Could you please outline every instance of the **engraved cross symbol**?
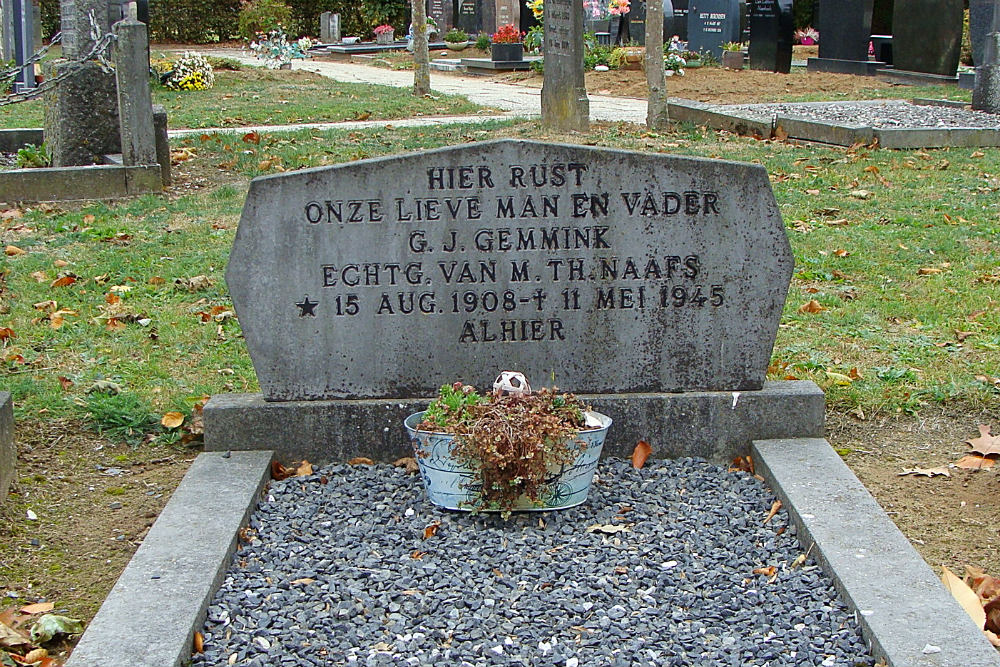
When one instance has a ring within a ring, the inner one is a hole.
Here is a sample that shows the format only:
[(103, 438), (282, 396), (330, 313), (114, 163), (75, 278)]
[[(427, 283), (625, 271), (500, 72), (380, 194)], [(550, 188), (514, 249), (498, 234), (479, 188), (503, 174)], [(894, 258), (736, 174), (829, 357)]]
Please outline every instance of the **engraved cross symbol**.
[(305, 295), (302, 301), (295, 304), (300, 310), (299, 316), (303, 317), (307, 315), (315, 317), (316, 316), (315, 309), (318, 304), (316, 301), (310, 301), (308, 295)]

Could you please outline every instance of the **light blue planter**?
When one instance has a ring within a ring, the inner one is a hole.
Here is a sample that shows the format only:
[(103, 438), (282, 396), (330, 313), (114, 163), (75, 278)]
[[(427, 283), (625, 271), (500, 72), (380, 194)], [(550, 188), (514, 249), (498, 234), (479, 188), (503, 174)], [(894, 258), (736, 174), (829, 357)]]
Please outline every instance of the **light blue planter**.
[[(447, 509), (472, 510), (477, 493), (473, 471), (458, 465), (451, 455), (453, 434), (417, 430), (416, 426), (422, 421), (423, 411), (408, 417), (404, 423), (414, 448), (415, 456), (428, 498), (434, 504)], [(607, 432), (612, 422), (611, 418), (595, 412), (591, 412), (603, 425), (599, 428), (578, 433), (577, 438), (586, 442), (586, 448), (574, 462), (554, 470), (540, 505), (523, 496), (513, 509), (542, 511), (577, 506), (585, 501), (599, 460)]]

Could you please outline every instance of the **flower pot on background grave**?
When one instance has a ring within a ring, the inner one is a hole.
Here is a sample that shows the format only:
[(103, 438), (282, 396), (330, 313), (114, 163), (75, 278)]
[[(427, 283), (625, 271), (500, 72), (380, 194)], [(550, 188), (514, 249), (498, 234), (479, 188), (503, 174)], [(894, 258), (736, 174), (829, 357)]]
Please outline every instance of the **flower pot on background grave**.
[[(423, 411), (408, 416), (404, 423), (414, 448), (415, 456), (428, 499), (434, 504), (447, 509), (473, 510), (477, 505), (477, 492), (474, 472), (459, 465), (450, 452), (455, 435), (416, 429), (423, 419)], [(546, 510), (571, 507), (581, 504), (586, 500), (608, 430), (612, 422), (611, 418), (595, 412), (590, 412), (602, 425), (598, 428), (578, 432), (577, 439), (585, 443), (583, 450), (573, 463), (549, 471), (553, 474), (547, 482), (547, 491), (539, 504), (523, 496), (512, 509), (519, 510)]]
[(445, 42), (447, 49), (454, 51), (461, 51), (465, 49), (469, 44), (469, 40), (459, 42)]
[(518, 62), (523, 61), (523, 43), (492, 43), (490, 48), (491, 50), (491, 60), (495, 62)]

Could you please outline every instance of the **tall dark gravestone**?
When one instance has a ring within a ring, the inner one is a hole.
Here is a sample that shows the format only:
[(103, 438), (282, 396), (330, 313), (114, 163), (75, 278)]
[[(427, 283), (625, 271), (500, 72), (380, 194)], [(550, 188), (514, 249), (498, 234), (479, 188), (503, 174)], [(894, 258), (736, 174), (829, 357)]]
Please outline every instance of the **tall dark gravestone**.
[(895, 0), (893, 20), (893, 67), (898, 70), (934, 74), (949, 77), (955, 76), (960, 56), (963, 18), (963, 0)]
[(993, 12), (994, 0), (969, 0), (970, 39), (973, 55), (973, 61), (976, 66), (985, 65), (984, 54), (987, 37), (989, 33)]
[(673, 15), (674, 19), (672, 33), (665, 33), (665, 40), (668, 40), (671, 36), (676, 35), (683, 41), (688, 41), (688, 9), (689, 5), (688, 0), (673, 0)]
[(740, 41), (740, 23), (739, 0), (691, 0), (688, 13), (688, 50), (709, 52), (717, 58), (721, 58), (723, 43)]
[(792, 11), (793, 5), (792, 0), (756, 0), (750, 3), (750, 36), (749, 57), (751, 69), (788, 73), (791, 67), (794, 24)]
[(819, 57), (825, 59), (868, 61), (868, 44), (870, 40), (873, 5), (873, 0), (819, 0), (818, 20), (820, 36)]
[(426, 10), (428, 18), (434, 20), (438, 28), (440, 36), (443, 37), (454, 25), (453, 15), (454, 17), (453, 0), (427, 0)]
[(457, 4), (456, 18), (458, 27), (468, 33), (477, 33), (483, 30), (484, 24), (481, 9), (481, 5), (479, 0), (456, 0)]
[(632, 0), (630, 7), (630, 11), (625, 17), (629, 23), (629, 33), (633, 41), (640, 45), (645, 45), (645, 34), (646, 4), (645, 0)]

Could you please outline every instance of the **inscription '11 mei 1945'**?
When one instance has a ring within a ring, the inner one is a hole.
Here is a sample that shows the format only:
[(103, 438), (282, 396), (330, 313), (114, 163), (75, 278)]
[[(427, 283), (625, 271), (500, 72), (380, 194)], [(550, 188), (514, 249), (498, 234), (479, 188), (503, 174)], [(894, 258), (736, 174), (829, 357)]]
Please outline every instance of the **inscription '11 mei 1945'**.
[[(719, 215), (720, 197), (715, 190), (653, 191), (581, 191), (590, 168), (585, 162), (569, 162), (538, 165), (510, 165), (503, 171), (489, 165), (426, 168), (426, 196), (394, 197), (388, 202), (375, 198), (309, 200), (304, 207), (304, 220), (307, 225), (406, 224), (402, 250), (412, 258), (404, 262), (351, 261), (323, 264), (318, 268), (325, 314), (349, 318), (370, 313), (376, 318), (413, 315), (463, 318), (456, 334), (459, 343), (566, 341), (568, 324), (561, 315), (565, 312), (697, 308), (716, 308), (725, 304), (725, 286), (707, 272), (695, 248), (678, 248), (635, 256), (615, 250), (611, 222), (624, 217), (655, 220)], [(306, 295), (296, 303), (301, 317), (321, 317), (320, 301)], [(507, 219), (526, 223), (503, 226)]]

